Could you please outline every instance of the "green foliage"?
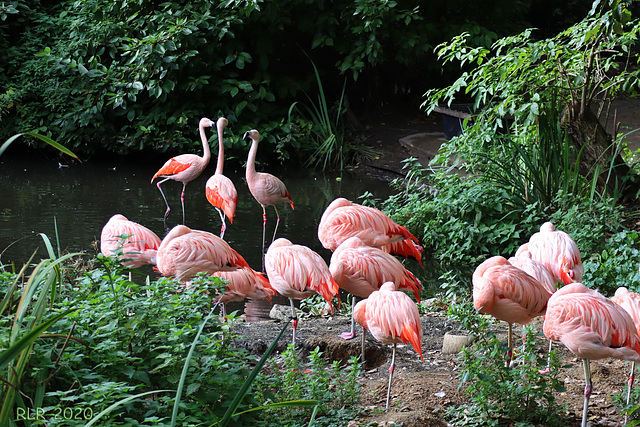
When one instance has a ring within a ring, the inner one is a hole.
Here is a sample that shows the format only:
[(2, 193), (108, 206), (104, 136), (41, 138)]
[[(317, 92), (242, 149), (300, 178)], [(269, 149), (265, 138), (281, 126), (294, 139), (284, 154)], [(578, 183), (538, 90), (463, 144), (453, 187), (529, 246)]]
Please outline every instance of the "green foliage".
[(584, 264), (583, 282), (592, 288), (597, 289), (605, 295), (612, 296), (618, 287), (626, 287), (632, 292), (640, 292), (640, 278), (638, 270), (638, 261), (640, 257), (640, 238), (637, 232), (625, 230), (617, 233), (608, 238), (605, 249), (598, 253), (593, 254)]
[[(314, 426), (322, 426), (345, 425), (347, 421), (353, 419), (359, 410), (354, 406), (358, 403), (360, 397), (359, 386), (357, 379), (361, 372), (361, 365), (356, 356), (351, 358), (347, 364), (343, 366), (339, 361), (334, 361), (329, 364), (322, 356), (322, 352), (317, 348), (310, 352), (307, 362), (303, 362), (302, 358), (298, 355), (293, 345), (289, 344), (287, 349), (276, 362), (279, 369), (265, 374), (261, 382), (264, 398), (268, 401), (275, 401), (299, 399), (313, 399), (318, 401), (318, 407), (312, 418)], [(268, 417), (274, 420), (276, 424), (287, 426), (298, 426), (307, 425), (308, 411), (292, 408), (278, 408), (265, 411)]]
[[(559, 358), (553, 349), (548, 356), (544, 350), (542, 355), (538, 354), (541, 349), (547, 347), (547, 341), (538, 339), (542, 334), (531, 326), (524, 327), (522, 343), (514, 348), (514, 357), (510, 367), (506, 363), (507, 344), (499, 340), (492, 326), (494, 320), (488, 316), (478, 314), (468, 301), (451, 305), (449, 312), (451, 318), (461, 323), (463, 329), (476, 339), (472, 344), (462, 349), (460, 356), (462, 369), (460, 373), (461, 385), (472, 404), (448, 409), (447, 413), (455, 425), (500, 425), (502, 420), (512, 420), (520, 423), (527, 422), (534, 425), (557, 426), (565, 425), (567, 421), (561, 414), (565, 412), (565, 408), (556, 402), (554, 392), (564, 391), (562, 382), (559, 378)], [(549, 366), (549, 373), (541, 374), (541, 370)], [(521, 340), (514, 338), (515, 344)]]

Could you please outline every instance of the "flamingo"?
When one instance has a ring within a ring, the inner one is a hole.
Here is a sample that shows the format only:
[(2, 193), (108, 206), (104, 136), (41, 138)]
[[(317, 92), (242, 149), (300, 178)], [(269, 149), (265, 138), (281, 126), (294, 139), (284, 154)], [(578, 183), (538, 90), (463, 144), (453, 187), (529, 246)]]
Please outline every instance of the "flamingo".
[(624, 309), (594, 290), (589, 289), (581, 283), (572, 283), (561, 288), (552, 295), (548, 302), (543, 329), (544, 335), (554, 341), (560, 341), (572, 352), (583, 360), (585, 378), (584, 403), (583, 407), (582, 426), (586, 427), (587, 421), (588, 404), (592, 389), (590, 369), (590, 360), (597, 360), (610, 357), (637, 362), (640, 361), (640, 340), (631, 317)]
[(391, 385), (395, 364), (396, 344), (401, 343), (410, 343), (423, 360), (421, 345), (423, 331), (417, 306), (409, 296), (398, 290), (394, 282), (386, 282), (378, 290), (371, 293), (368, 298), (361, 301), (354, 307), (353, 314), (356, 320), (365, 330), (369, 330), (374, 337), (383, 344), (393, 344), (392, 358), (389, 369), (389, 378), (385, 410), (388, 410), (389, 406)]
[[(420, 281), (409, 271), (403, 265), (398, 259), (378, 248), (367, 246), (358, 236), (353, 236), (341, 243), (332, 254), (329, 267), (332, 275), (338, 286), (353, 295), (353, 305), (355, 305), (356, 296), (366, 298), (373, 292), (379, 290), (383, 284), (390, 281), (395, 283), (399, 290), (407, 290), (412, 292), (419, 303), (420, 299), (419, 293), (422, 289)], [(352, 314), (351, 331), (340, 335), (346, 339), (352, 339), (355, 335), (355, 322)]]
[(240, 301), (246, 298), (261, 299), (268, 299), (270, 302), (272, 297), (276, 295), (276, 292), (270, 284), (264, 273), (257, 272), (249, 267), (241, 267), (235, 270), (217, 271), (211, 275), (221, 278), (227, 282), (227, 288), (224, 294), (220, 299), (221, 307), (221, 315), (224, 317), (226, 313), (225, 304), (232, 301)]
[[(619, 287), (611, 299), (612, 301), (620, 306), (629, 314), (633, 321), (637, 332), (640, 336), (640, 294), (631, 292), (625, 287)], [(632, 360), (632, 364), (628, 382), (628, 391), (626, 403), (629, 404), (631, 391), (635, 376), (635, 372), (636, 362)], [(626, 422), (626, 414), (625, 416), (625, 424)]]
[(559, 230), (555, 230), (552, 222), (545, 222), (540, 228), (539, 232), (533, 234), (530, 238), (529, 242), (521, 246), (516, 253), (516, 257), (528, 257), (543, 264), (549, 271), (552, 275), (556, 283), (567, 284), (581, 281), (583, 273), (583, 266), (579, 249), (573, 239), (566, 233)]
[(220, 237), (223, 238), (226, 227), (225, 217), (228, 217), (231, 224), (233, 221), (237, 205), (238, 196), (237, 191), (232, 181), (223, 174), (224, 156), (223, 130), (229, 124), (226, 118), (220, 116), (216, 123), (218, 138), (219, 151), (215, 173), (207, 181), (205, 187), (205, 195), (210, 204), (214, 206), (219, 213), (222, 223)]
[(205, 132), (205, 128), (214, 126), (214, 122), (207, 118), (202, 118), (199, 123), (199, 131), (203, 147), (203, 157), (193, 154), (182, 154), (169, 159), (152, 177), (151, 184), (157, 177), (164, 178), (156, 184), (162, 195), (167, 207), (164, 217), (165, 221), (171, 210), (166, 197), (160, 185), (169, 179), (183, 183), (183, 187), (181, 195), (181, 200), (183, 216), (183, 225), (185, 221), (184, 195), (187, 183), (191, 182), (201, 174), (208, 164), (211, 156), (210, 149)]
[(266, 211), (266, 206), (273, 206), (275, 210), (277, 218), (272, 241), (274, 241), (280, 220), (277, 205), (283, 203), (288, 202), (293, 210), (294, 206), (293, 200), (284, 183), (278, 178), (272, 174), (255, 171), (255, 160), (260, 136), (258, 131), (254, 129), (245, 133), (243, 139), (248, 136), (253, 141), (249, 152), (246, 167), (246, 178), (249, 189), (254, 198), (261, 206), (263, 210), (263, 224), (262, 247), (263, 271), (265, 271), (265, 238), (267, 218)]
[(293, 327), (293, 334), (292, 341), (295, 345), (297, 325), (298, 321), (294, 306), (293, 299), (304, 299), (315, 294), (321, 295), (329, 304), (332, 310), (331, 300), (338, 295), (339, 287), (332, 277), (326, 263), (322, 257), (308, 247), (295, 244), (284, 238), (278, 238), (268, 248), (265, 258), (266, 272), (272, 287), (280, 294), (289, 299), (292, 311)]
[(155, 264), (157, 250), (161, 242), (159, 237), (151, 230), (135, 222), (129, 220), (121, 214), (117, 214), (112, 216), (102, 229), (101, 236), (100, 250), (103, 255), (108, 256), (117, 255), (121, 247), (121, 259), (126, 260), (123, 264), (128, 267), (132, 268), (136, 268), (146, 264)]
[(225, 241), (219, 237), (209, 232), (191, 229), (183, 225), (177, 225), (164, 237), (157, 252), (157, 268), (163, 276), (174, 276), (179, 282), (185, 282), (200, 272), (205, 272), (209, 274), (213, 274), (218, 271), (227, 271), (249, 266), (244, 258)]
[(473, 274), (472, 280), (473, 284), (473, 298), (474, 308), (480, 312), (489, 314), (498, 319), (508, 323), (508, 341), (507, 366), (511, 360), (513, 347), (512, 332), (512, 323), (518, 323), (524, 325), (528, 324), (536, 317), (544, 315), (549, 297), (548, 293), (539, 281), (524, 271), (512, 265), (503, 256), (495, 256), (486, 260), (477, 267)]
[(324, 248), (334, 251), (348, 237), (356, 236), (369, 246), (379, 247), (386, 252), (406, 257), (410, 256), (416, 259), (421, 264), (422, 249), (418, 244), (418, 239), (405, 228), (392, 220), (380, 210), (354, 203), (344, 198), (337, 198), (325, 209), (318, 227), (318, 237)]

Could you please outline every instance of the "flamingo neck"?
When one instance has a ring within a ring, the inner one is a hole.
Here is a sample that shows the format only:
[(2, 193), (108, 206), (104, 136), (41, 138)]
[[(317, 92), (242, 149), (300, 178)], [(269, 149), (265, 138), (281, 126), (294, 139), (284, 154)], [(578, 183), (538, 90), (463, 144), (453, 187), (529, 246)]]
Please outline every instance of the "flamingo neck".
[(258, 140), (252, 138), (252, 144), (248, 156), (246, 168), (246, 176), (248, 181), (250, 176), (254, 176), (256, 174), (255, 165), (255, 160), (257, 152), (258, 146)]
[(203, 154), (202, 158), (206, 165), (209, 161), (211, 156), (211, 153), (208, 141), (205, 130), (205, 127), (202, 123), (199, 127), (199, 131), (201, 139), (203, 146)]
[(224, 155), (223, 128), (218, 128), (218, 142), (219, 146), (217, 164), (215, 172), (215, 174), (223, 174)]

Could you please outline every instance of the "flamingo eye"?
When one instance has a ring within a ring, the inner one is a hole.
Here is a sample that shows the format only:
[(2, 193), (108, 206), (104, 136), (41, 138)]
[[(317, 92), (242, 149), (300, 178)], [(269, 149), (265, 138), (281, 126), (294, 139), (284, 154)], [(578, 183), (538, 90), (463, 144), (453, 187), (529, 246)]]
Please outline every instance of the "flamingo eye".
[(571, 270), (568, 271), (568, 276), (573, 279), (574, 277), (574, 272)]

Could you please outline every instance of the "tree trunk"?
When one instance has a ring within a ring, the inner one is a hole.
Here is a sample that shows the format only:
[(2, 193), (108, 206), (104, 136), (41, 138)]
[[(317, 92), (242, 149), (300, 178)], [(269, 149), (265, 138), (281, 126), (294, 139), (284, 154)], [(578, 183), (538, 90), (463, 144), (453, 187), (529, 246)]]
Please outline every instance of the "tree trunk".
[(640, 188), (640, 177), (625, 163), (611, 137), (606, 131), (594, 113), (587, 107), (582, 114), (565, 115), (564, 123), (572, 141), (577, 148), (582, 150), (580, 161), (581, 173), (591, 179), (598, 166), (600, 171), (597, 184), (598, 190), (602, 192), (606, 188), (611, 195), (620, 194), (622, 202), (634, 199)]

